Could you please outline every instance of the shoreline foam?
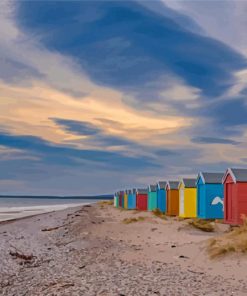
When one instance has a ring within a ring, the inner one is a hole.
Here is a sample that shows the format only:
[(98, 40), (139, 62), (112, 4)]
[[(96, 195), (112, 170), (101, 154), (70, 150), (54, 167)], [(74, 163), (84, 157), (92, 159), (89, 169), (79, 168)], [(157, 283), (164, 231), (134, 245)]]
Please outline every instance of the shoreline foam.
[(26, 217), (42, 214), (56, 211), (60, 211), (65, 209), (70, 208), (87, 205), (88, 204), (93, 204), (94, 202), (91, 203), (87, 202), (83, 202), (81, 203), (69, 203), (65, 204), (49, 205), (36, 205), (13, 207), (1, 207), (0, 205), (0, 222), (15, 220), (20, 219)]

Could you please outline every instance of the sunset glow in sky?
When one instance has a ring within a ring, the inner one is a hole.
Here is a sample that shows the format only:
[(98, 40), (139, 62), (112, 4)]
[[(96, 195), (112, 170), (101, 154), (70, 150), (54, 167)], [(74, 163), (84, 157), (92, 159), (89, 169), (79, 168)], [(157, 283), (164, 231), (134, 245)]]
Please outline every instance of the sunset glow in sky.
[(0, 194), (45, 194), (78, 195), (110, 193), (122, 188), (142, 187), (160, 180), (185, 176), (195, 176), (200, 170), (223, 171), (229, 166), (247, 167), (247, 17), (247, 2), (230, 0), (220, 1), (165, 1), (139, 1), (4, 1), (0, 1)]

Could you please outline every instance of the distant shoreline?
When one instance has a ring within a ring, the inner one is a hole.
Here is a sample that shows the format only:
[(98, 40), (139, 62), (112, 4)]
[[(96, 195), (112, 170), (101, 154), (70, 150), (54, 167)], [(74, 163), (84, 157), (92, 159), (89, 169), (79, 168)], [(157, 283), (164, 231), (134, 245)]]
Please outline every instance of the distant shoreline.
[(39, 196), (25, 195), (0, 195), (0, 199), (3, 198), (29, 198), (36, 199), (34, 198), (41, 199), (79, 199), (85, 200), (83, 199), (91, 200), (89, 199), (96, 200), (100, 200), (104, 199), (109, 200), (113, 198), (113, 195), (108, 195), (90, 196), (47, 196), (43, 195)]

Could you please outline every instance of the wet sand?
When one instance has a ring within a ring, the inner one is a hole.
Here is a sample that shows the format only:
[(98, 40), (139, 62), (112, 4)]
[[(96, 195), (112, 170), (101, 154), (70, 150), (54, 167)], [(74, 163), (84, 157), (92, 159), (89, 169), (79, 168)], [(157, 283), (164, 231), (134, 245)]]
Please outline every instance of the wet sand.
[[(208, 258), (205, 248), (208, 239), (221, 234), (227, 229), (225, 225), (219, 226), (217, 233), (205, 233), (188, 226), (186, 221), (178, 221), (173, 218), (164, 221), (150, 213), (140, 213), (115, 209), (111, 206), (96, 205), (77, 207), (9, 222), (0, 223), (0, 295), (71, 295), (81, 295), (85, 296), (102, 295), (167, 295), (171, 296), (190, 295), (235, 295), (239, 296), (247, 295), (246, 270), (247, 264), (247, 257), (243, 255), (233, 255), (214, 260)], [(124, 218), (144, 216), (144, 221), (128, 224), (122, 222)], [(20, 254), (26, 258), (20, 258)]]

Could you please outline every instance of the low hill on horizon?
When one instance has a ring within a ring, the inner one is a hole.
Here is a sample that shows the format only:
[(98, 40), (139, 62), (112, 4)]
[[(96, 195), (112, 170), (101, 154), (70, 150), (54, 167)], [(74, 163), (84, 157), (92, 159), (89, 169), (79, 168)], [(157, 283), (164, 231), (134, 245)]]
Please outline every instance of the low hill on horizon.
[(83, 196), (58, 196), (40, 195), (0, 195), (0, 198), (36, 198), (43, 199), (41, 198), (48, 199), (46, 198), (51, 199), (95, 199), (93, 200), (102, 199), (112, 199), (113, 197), (113, 195), (111, 194), (106, 194), (104, 195)]

